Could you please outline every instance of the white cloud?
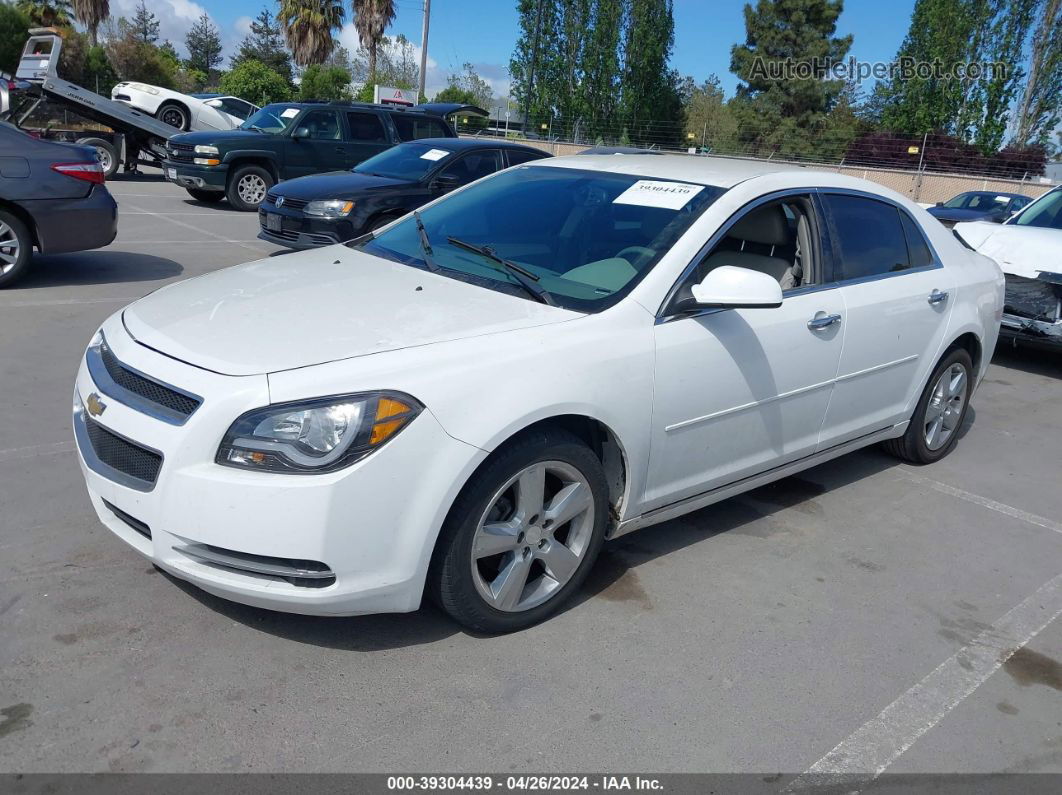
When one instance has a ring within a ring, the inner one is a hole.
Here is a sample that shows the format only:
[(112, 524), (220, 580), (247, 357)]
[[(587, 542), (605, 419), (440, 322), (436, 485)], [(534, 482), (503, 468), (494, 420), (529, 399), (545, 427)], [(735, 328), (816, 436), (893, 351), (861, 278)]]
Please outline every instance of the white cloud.
[[(153, 0), (145, 4), (160, 22), (159, 42), (170, 40), (179, 52), (185, 54), (184, 41), (188, 32), (197, 19), (207, 11), (203, 6), (191, 0)], [(135, 15), (139, 0), (111, 0), (111, 14), (112, 18), (123, 17), (131, 21)], [(225, 30), (221, 30), (225, 60), (234, 52), (244, 34), (234, 36)], [(236, 31), (240, 30), (239, 23), (246, 18), (248, 32), (250, 19), (244, 17), (236, 21)]]
[(243, 37), (251, 34), (251, 27), (252, 19), (248, 16), (241, 16), (234, 21), (233, 26), (238, 36)]

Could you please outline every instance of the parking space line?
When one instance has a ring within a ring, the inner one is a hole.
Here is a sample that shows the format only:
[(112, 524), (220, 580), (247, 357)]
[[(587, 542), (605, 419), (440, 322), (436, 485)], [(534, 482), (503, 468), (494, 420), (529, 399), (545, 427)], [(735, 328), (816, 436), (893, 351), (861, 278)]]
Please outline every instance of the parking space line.
[(884, 709), (880, 714), (863, 725), (790, 783), (785, 791), (794, 792), (842, 782), (846, 789), (853, 789), (876, 778), (919, 739), (980, 686), (1012, 656), (1027, 644), (1062, 613), (1062, 573), (1044, 584), (1034, 593), (999, 619)]
[(108, 303), (136, 301), (143, 295), (136, 296), (130, 296), (99, 298), (61, 299), (47, 299), (35, 301), (31, 300), (23, 301), (0, 301), (0, 308), (36, 307)]
[(60, 453), (71, 452), (75, 449), (75, 444), (73, 440), (61, 442), (0, 450), (0, 462), (8, 460), (12, 460)]
[(154, 215), (169, 221), (171, 223), (189, 230), (198, 234), (209, 236), (220, 242), (232, 243), (260, 254), (267, 255), (269, 252), (256, 246), (252, 246), (243, 242), (227, 240), (222, 236), (196, 226), (171, 217), (166, 213), (157, 213), (146, 210), (145, 208), (130, 204), (132, 209), (148, 215)]
[(944, 483), (921, 476), (901, 466), (899, 470), (903, 478), (940, 492), (1040, 527), (1062, 534), (1062, 525), (1051, 520), (1006, 504), (972, 493)]

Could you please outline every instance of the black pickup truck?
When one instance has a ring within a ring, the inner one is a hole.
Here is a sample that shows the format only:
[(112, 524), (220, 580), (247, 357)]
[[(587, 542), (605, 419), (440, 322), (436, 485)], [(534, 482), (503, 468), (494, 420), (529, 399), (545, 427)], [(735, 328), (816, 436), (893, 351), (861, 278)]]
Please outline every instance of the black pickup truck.
[(194, 132), (172, 136), (167, 144), (168, 157), (163, 165), (166, 178), (186, 189), (193, 198), (206, 202), (219, 202), (227, 198), (231, 205), (243, 211), (255, 211), (271, 187), (279, 181), (329, 171), (347, 169), (400, 142), (426, 138), (457, 137), (446, 116), (452, 114), (487, 115), (482, 109), (454, 104), (425, 104), (413, 108), (350, 102), (292, 102), (267, 105), (248, 118), (238, 129), (225, 132)]

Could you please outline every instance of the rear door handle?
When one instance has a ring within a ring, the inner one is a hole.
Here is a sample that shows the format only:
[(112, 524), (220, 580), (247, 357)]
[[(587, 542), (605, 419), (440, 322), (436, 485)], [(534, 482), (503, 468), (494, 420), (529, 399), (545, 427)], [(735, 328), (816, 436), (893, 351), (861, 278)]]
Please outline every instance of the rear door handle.
[(820, 311), (811, 319), (807, 323), (808, 328), (814, 331), (821, 330), (841, 322), (841, 314), (827, 314)]
[(948, 299), (949, 295), (948, 291), (941, 291), (937, 289), (934, 289), (927, 299), (929, 304), (934, 305), (942, 303)]

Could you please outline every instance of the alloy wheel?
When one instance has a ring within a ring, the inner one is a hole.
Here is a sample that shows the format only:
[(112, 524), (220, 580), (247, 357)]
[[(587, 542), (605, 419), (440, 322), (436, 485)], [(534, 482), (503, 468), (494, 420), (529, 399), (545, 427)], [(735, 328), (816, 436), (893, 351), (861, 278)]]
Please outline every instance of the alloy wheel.
[(962, 417), (968, 389), (968, 378), (966, 368), (955, 362), (940, 377), (935, 385), (925, 413), (924, 439), (929, 450), (938, 450), (945, 446), (955, 432)]
[(6, 274), (12, 270), (18, 262), (20, 253), (20, 243), (14, 230), (7, 224), (0, 220), (0, 275)]
[(183, 129), (185, 125), (185, 117), (184, 113), (181, 109), (174, 107), (170, 107), (165, 109), (161, 115), (160, 120), (166, 124), (175, 127), (179, 129)]
[(237, 191), (241, 200), (250, 205), (258, 205), (264, 199), (267, 188), (265, 181), (258, 174), (247, 174), (240, 179), (237, 185)]
[(575, 574), (586, 555), (592, 540), (595, 516), (594, 498), (587, 478), (574, 467), (560, 460), (533, 463), (515, 475), (494, 494), (479, 522), (472, 543), (471, 566), (476, 591), (489, 605), (503, 612), (523, 612), (544, 603), (560, 592)]

